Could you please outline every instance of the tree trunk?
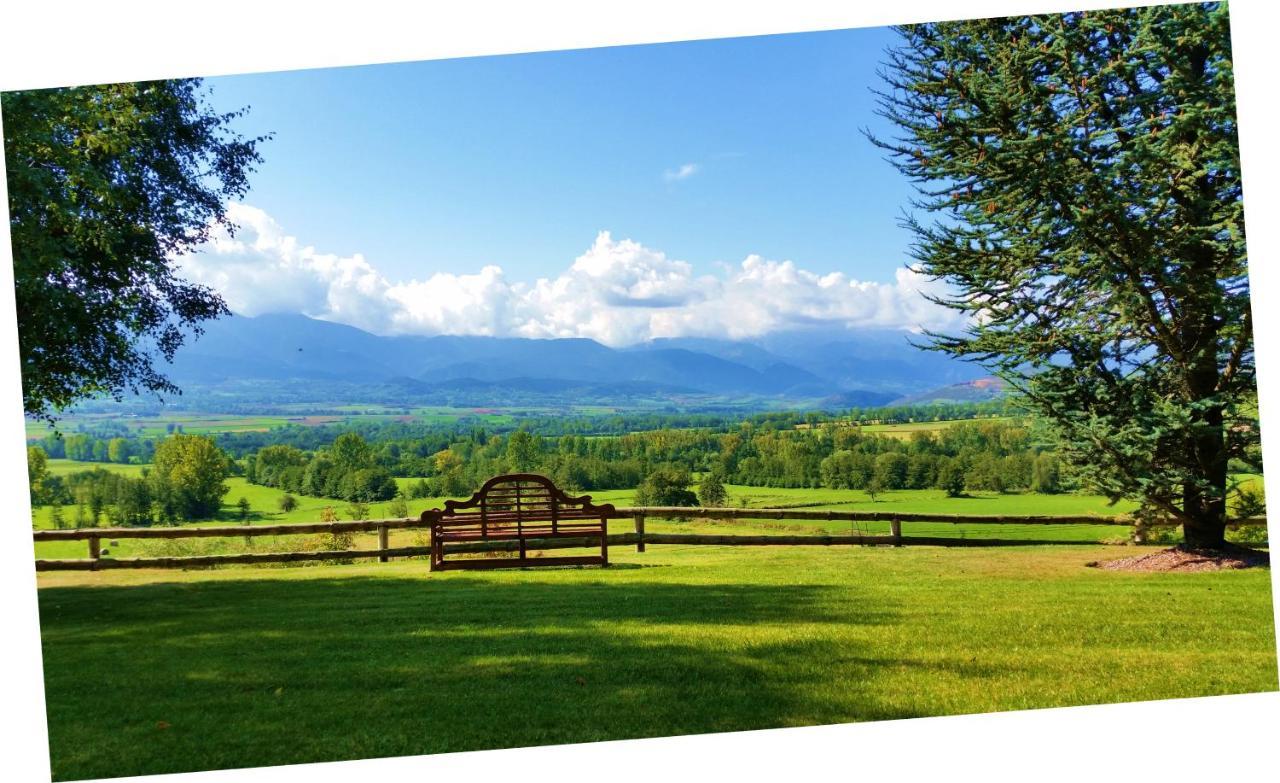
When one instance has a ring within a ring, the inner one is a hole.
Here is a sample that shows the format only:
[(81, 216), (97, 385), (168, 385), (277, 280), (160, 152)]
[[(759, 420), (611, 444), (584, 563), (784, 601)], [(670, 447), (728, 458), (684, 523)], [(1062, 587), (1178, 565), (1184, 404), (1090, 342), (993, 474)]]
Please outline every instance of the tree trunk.
[[(1228, 457), (1224, 426), (1224, 411), (1221, 404), (1196, 409), (1192, 416), (1192, 432), (1188, 442), (1192, 452), (1191, 465), (1199, 482), (1184, 484), (1184, 543), (1188, 548), (1220, 549), (1225, 546), (1227, 476), (1228, 472)], [(1214, 396), (1219, 376), (1217, 360), (1217, 322), (1212, 314), (1205, 312), (1198, 318), (1193, 369), (1188, 375), (1188, 385), (1192, 400), (1196, 402), (1208, 400)]]
[(1188, 548), (1199, 549), (1222, 549), (1225, 545), (1226, 513), (1225, 491), (1226, 487), (1226, 475), (1223, 469), (1220, 483), (1215, 478), (1213, 494), (1199, 492), (1198, 488), (1188, 485), (1184, 492), (1184, 510), (1186, 517), (1184, 524), (1184, 543)]
[[(1201, 243), (1184, 259), (1187, 269), (1187, 289), (1183, 296), (1185, 324), (1183, 345), (1190, 360), (1186, 370), (1188, 402), (1205, 406), (1193, 408), (1191, 438), (1193, 472), (1200, 486), (1184, 485), (1184, 544), (1190, 548), (1223, 549), (1226, 543), (1228, 454), (1224, 426), (1224, 408), (1217, 398), (1222, 369), (1220, 365), (1220, 339), (1222, 294), (1219, 285), (1219, 267), (1212, 248)], [(1206, 171), (1196, 174), (1194, 195), (1180, 200), (1189, 225), (1202, 226), (1212, 223), (1212, 204), (1217, 194)], [(1195, 81), (1204, 81), (1209, 52), (1201, 45), (1188, 50), (1189, 68)], [(1193, 149), (1200, 141), (1196, 126), (1186, 123), (1178, 133), (1186, 149)]]

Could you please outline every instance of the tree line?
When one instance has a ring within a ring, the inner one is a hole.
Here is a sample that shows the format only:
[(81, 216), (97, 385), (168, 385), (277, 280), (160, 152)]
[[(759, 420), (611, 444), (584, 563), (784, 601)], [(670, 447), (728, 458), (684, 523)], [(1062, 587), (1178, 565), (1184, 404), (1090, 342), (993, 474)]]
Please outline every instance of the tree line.
[(633, 489), (661, 471), (667, 484), (680, 484), (671, 475), (713, 475), (722, 483), (775, 487), (861, 489), (874, 493), (906, 489), (942, 489), (955, 496), (970, 490), (1060, 492), (1077, 487), (1051, 450), (1026, 422), (1000, 419), (957, 423), (937, 431), (919, 431), (904, 439), (868, 432), (864, 428), (828, 422), (809, 429), (781, 428), (742, 420), (734, 430), (666, 429), (597, 437), (574, 435), (547, 437), (522, 429), (502, 436), (479, 430), (444, 441), (437, 437), (369, 443), (359, 432), (345, 432), (330, 445), (309, 452), (290, 445), (270, 445), (244, 458), (244, 474), (249, 481), (294, 493), (364, 502), (386, 500), (396, 496), (395, 475), (418, 478), (406, 488), (408, 497), (464, 496), (493, 475), (511, 472), (540, 472), (570, 490)]
[[(52, 474), (48, 469), (46, 452), (38, 444), (28, 447), (29, 486), (32, 506), (50, 505), (53, 525), (97, 526), (104, 520), (114, 525), (134, 526), (191, 521), (213, 518), (227, 492), (226, 478), (238, 470), (238, 466), (208, 437), (182, 434), (168, 437), (156, 443), (152, 463), (135, 478), (99, 467), (62, 476)], [(66, 520), (64, 505), (74, 505), (74, 519)]]
[(104, 437), (83, 433), (63, 436), (55, 433), (34, 441), (50, 458), (63, 458), (77, 461), (125, 464), (144, 464), (153, 462), (157, 439), (123, 435)]

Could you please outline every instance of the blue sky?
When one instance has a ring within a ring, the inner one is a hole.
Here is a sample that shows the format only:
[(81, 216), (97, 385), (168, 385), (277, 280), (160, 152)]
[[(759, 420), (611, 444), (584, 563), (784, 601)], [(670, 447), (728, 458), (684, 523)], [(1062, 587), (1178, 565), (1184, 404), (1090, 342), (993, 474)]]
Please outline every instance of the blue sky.
[[(267, 254), (228, 244), (190, 268), (191, 276), (224, 289), (233, 307), (251, 314), (272, 309), (308, 309), (303, 301), (262, 301), (260, 288), (291, 284), (252, 271), (263, 264), (324, 266), (322, 286), (310, 293), (333, 301), (335, 275), (385, 289), (378, 296), (450, 295), (491, 265), (523, 305), (483, 300), (491, 308), (530, 307), (537, 279), (555, 280), (591, 250), (613, 261), (593, 263), (603, 302), (652, 309), (684, 296), (704, 301), (724, 294), (703, 275), (742, 275), (746, 258), (758, 257), (774, 265), (793, 261), (801, 301), (825, 296), (816, 317), (911, 327), (904, 319), (828, 301), (833, 292), (865, 280), (892, 286), (904, 263), (909, 236), (896, 224), (912, 190), (859, 129), (888, 130), (875, 113), (876, 68), (896, 34), (875, 28), (210, 78), (218, 108), (252, 107), (238, 127), (246, 134), (274, 131), (245, 204), (254, 208), (247, 243), (266, 231), (275, 250)], [(383, 331), (449, 331), (458, 314), (405, 315), (394, 323), (362, 311), (373, 306), (332, 301), (307, 313)], [(494, 312), (484, 323), (464, 324), (453, 331), (557, 336), (575, 333), (563, 320)], [(726, 329), (689, 325), (711, 315), (708, 305), (697, 313), (665, 313), (664, 324), (628, 327), (608, 340), (620, 342), (657, 336), (664, 330), (728, 337)], [(793, 323), (786, 313), (774, 312), (747, 332), (772, 331)], [(402, 289), (434, 280), (454, 286)]]

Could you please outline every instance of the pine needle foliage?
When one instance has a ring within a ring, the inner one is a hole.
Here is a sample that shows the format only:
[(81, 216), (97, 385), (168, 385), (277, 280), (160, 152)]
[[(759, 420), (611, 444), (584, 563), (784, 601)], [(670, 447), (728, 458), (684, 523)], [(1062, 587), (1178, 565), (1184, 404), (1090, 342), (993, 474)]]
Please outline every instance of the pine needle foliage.
[(1228, 461), (1259, 465), (1254, 355), (1227, 5), (1209, 3), (923, 24), (898, 28), (901, 38), (882, 69), (878, 111), (896, 127), (890, 139), (867, 134), (916, 185), (918, 195), (903, 223), (913, 233), (912, 266), (949, 286), (932, 300), (968, 315), (968, 327), (956, 334), (931, 334), (929, 347), (985, 364), (1017, 389), (1032, 409), (1052, 422), (1064, 457), (1087, 485), (1114, 499), (1128, 498), (1182, 521), (1189, 546), (1221, 546), (1227, 517)]

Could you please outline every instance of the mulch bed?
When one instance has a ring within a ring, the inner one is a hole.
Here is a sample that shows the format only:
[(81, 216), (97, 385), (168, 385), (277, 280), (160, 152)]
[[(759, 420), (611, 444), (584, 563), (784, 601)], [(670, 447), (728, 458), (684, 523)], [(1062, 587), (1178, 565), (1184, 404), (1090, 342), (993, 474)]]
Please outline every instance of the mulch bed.
[(1269, 553), (1241, 547), (1234, 547), (1228, 550), (1194, 550), (1175, 547), (1156, 552), (1117, 560), (1087, 563), (1088, 566), (1108, 570), (1154, 572), (1193, 572), (1260, 567), (1270, 568)]

